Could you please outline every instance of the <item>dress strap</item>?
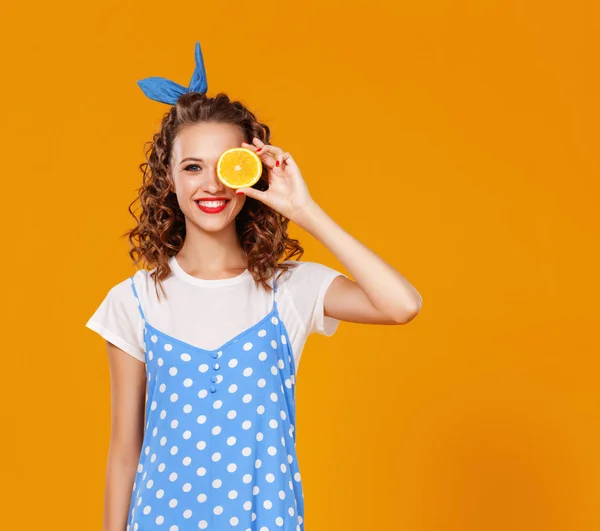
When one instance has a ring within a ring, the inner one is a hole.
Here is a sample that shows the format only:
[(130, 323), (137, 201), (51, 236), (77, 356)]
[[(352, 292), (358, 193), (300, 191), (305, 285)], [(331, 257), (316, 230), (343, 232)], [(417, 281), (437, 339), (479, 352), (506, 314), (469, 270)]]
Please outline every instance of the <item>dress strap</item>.
[(137, 303), (138, 308), (142, 319), (145, 323), (146, 321), (145, 316), (143, 311), (142, 308), (141, 301), (138, 295), (136, 288), (135, 289), (134, 276), (130, 277), (132, 289), (134, 294), (134, 297)]
[(272, 285), (273, 289), (272, 298), (272, 307), (274, 308), (277, 306), (275, 297), (277, 292), (277, 282), (275, 278), (273, 278), (273, 282)]

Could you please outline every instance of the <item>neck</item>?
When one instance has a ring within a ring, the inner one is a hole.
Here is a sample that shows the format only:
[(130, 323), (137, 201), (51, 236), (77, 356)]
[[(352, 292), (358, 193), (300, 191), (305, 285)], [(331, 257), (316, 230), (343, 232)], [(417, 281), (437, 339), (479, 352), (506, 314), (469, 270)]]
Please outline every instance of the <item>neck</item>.
[(186, 225), (186, 237), (182, 247), (176, 256), (179, 265), (190, 275), (206, 279), (214, 279), (225, 278), (241, 274), (247, 267), (247, 260), (241, 247), (234, 223), (231, 223), (225, 230), (213, 233), (203, 231), (197, 227), (190, 224)]

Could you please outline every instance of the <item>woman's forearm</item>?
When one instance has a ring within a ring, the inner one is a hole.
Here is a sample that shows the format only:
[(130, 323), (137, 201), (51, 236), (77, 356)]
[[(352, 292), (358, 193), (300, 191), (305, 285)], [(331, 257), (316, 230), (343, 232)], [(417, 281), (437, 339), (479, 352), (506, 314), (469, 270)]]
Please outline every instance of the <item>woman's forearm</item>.
[(104, 502), (104, 510), (103, 531), (125, 531), (127, 522), (128, 514), (137, 466), (137, 458), (130, 456), (123, 456), (117, 451), (110, 449), (108, 457), (106, 471), (106, 482)]
[(417, 290), (394, 268), (365, 245), (356, 239), (336, 223), (315, 201), (294, 216), (293, 221), (317, 239), (330, 250), (349, 272), (368, 297), (374, 307), (391, 316), (395, 316), (402, 320), (408, 315), (417, 314), (421, 306), (421, 297)]

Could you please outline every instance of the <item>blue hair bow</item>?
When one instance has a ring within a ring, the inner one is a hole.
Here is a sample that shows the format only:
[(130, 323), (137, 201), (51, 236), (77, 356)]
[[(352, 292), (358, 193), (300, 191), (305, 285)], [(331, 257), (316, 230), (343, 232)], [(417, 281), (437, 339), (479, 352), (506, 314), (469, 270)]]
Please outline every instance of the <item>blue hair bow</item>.
[(137, 81), (137, 83), (147, 97), (153, 100), (171, 105), (175, 105), (179, 97), (183, 94), (189, 92), (197, 92), (206, 93), (208, 88), (205, 68), (199, 42), (197, 42), (195, 49), (195, 59), (196, 65), (188, 88), (185, 87), (166, 78), (153, 76)]

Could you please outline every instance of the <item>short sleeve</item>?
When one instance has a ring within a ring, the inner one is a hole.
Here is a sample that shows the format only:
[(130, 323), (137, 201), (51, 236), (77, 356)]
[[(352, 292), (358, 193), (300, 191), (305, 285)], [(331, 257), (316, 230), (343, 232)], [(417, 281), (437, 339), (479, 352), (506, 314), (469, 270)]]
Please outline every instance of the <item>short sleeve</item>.
[(131, 280), (128, 279), (112, 287), (100, 305), (86, 323), (86, 327), (96, 332), (105, 339), (140, 361), (145, 362), (143, 339), (143, 324), (131, 286)]
[(334, 334), (339, 325), (340, 321), (331, 317), (324, 315), (324, 301), (327, 290), (336, 277), (345, 275), (336, 270), (322, 264), (314, 262), (297, 262), (298, 265), (289, 270), (290, 275), (285, 285), (297, 313), (305, 328), (307, 335), (315, 333), (330, 336)]

